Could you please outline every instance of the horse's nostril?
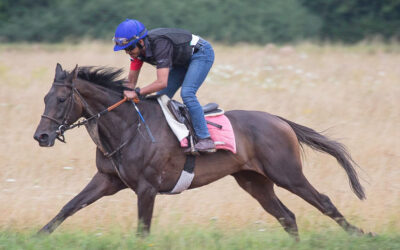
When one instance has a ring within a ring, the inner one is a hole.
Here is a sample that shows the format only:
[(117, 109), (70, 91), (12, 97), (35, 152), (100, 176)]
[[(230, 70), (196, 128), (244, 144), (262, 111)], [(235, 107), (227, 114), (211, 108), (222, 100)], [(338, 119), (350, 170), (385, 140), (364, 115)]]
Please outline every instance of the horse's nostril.
[(48, 134), (41, 134), (39, 138), (40, 141), (47, 141), (48, 137), (49, 137)]
[(48, 134), (42, 133), (44, 134), (36, 135), (35, 134), (34, 139), (40, 142), (46, 142), (48, 140), (49, 136)]

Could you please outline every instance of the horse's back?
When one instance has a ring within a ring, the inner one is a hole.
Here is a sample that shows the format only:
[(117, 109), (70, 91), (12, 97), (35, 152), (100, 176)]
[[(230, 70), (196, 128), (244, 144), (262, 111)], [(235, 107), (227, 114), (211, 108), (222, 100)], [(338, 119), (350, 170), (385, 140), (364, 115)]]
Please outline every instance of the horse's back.
[(258, 137), (263, 135), (268, 136), (278, 135), (280, 136), (284, 135), (296, 137), (295, 133), (288, 123), (281, 119), (279, 117), (269, 113), (260, 111), (233, 110), (232, 110), (225, 113), (231, 122), (233, 127), (235, 131), (241, 132), (245, 132), (246, 135), (253, 134)]
[(233, 110), (226, 112), (226, 115), (230, 120), (234, 129), (237, 142), (238, 154), (242, 157), (249, 160), (257, 158), (261, 160), (261, 158), (275, 159), (278, 161), (282, 160), (290, 155), (299, 160), (300, 153), (299, 150), (299, 144), (295, 133), (288, 123), (276, 116), (266, 112), (256, 111)]

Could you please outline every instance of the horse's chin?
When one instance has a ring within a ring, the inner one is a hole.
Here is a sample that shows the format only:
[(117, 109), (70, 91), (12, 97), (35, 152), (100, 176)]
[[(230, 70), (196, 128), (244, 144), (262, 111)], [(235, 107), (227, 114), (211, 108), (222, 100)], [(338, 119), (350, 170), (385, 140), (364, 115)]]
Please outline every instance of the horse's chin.
[(42, 147), (53, 147), (55, 143), (55, 139), (52, 140), (48, 142), (39, 142), (39, 146)]

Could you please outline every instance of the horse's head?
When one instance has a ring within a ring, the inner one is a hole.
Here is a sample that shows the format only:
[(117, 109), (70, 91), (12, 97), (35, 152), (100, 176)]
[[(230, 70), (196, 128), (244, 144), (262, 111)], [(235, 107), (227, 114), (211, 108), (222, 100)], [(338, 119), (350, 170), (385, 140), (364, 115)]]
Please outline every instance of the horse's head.
[(64, 142), (63, 133), (68, 126), (76, 121), (82, 114), (83, 109), (81, 103), (77, 99), (75, 92), (74, 81), (77, 77), (78, 71), (78, 66), (70, 73), (63, 70), (60, 64), (57, 64), (56, 68), (54, 81), (49, 91), (44, 98), (45, 105), (45, 109), (39, 124), (34, 135), (34, 139), (38, 141), (40, 146), (49, 147), (54, 146), (55, 139), (58, 139)]

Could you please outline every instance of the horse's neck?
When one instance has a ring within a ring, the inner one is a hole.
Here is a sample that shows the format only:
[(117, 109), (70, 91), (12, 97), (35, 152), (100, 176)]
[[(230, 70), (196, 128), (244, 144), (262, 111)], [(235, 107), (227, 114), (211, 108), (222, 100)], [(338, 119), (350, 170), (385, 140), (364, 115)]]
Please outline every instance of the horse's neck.
[[(133, 125), (137, 123), (137, 116), (135, 115), (133, 107), (130, 110), (127, 104), (123, 104), (102, 116), (98, 119), (97, 124), (102, 138), (106, 140), (110, 146), (115, 147), (119, 145), (121, 140), (124, 136), (124, 132)], [(111, 93), (107, 90), (94, 84), (89, 83), (85, 81), (77, 81), (76, 86), (83, 99), (87, 106), (83, 107), (84, 111), (83, 112), (87, 119), (89, 116), (97, 114), (120, 100), (117, 95)], [(137, 132), (134, 129), (132, 133)]]
[(80, 100), (83, 102), (85, 114), (83, 115), (87, 116), (94, 115), (93, 113), (97, 113), (103, 110), (107, 107), (110, 98), (110, 94), (108, 94), (106, 90), (105, 90), (100, 87), (83, 80), (78, 79), (75, 83), (75, 87), (76, 87), (83, 100)]

